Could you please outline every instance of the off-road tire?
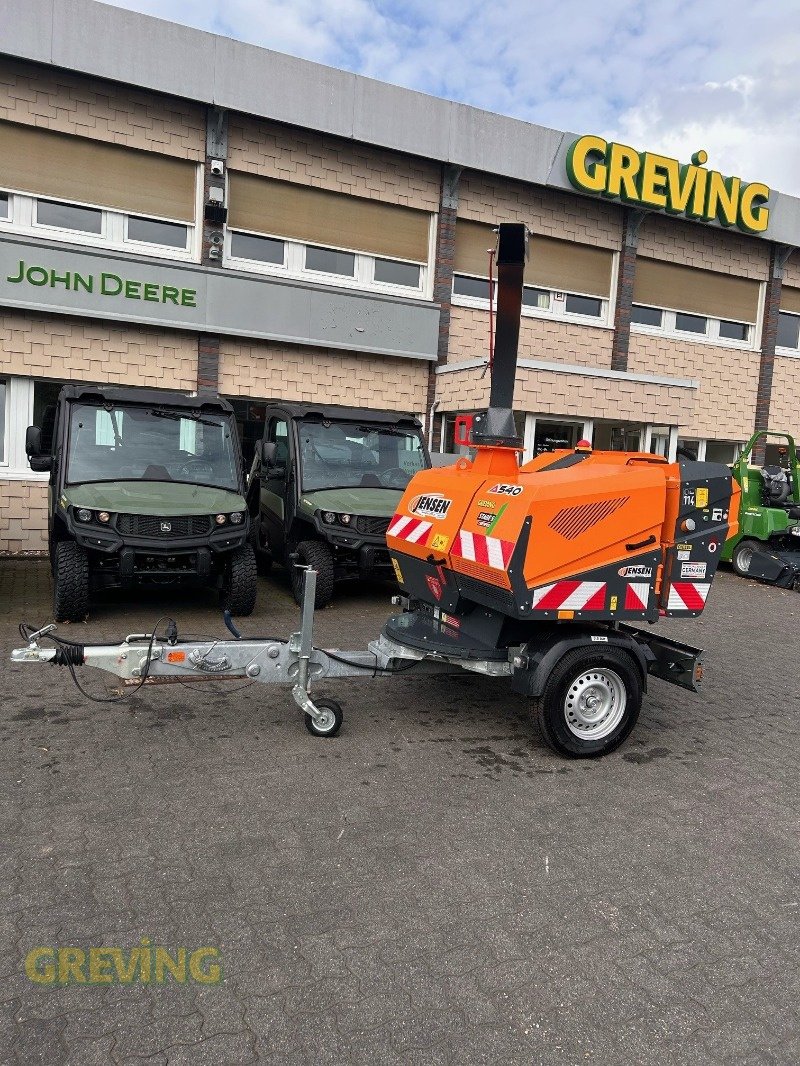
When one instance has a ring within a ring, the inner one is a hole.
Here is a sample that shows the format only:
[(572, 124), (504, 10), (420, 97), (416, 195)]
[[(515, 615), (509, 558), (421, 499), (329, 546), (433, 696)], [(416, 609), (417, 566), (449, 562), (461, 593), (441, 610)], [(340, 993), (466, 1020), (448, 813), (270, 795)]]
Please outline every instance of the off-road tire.
[(742, 539), (736, 546), (732, 554), (731, 561), (732, 567), (739, 576), (746, 577), (750, 577), (751, 562), (751, 558), (753, 551), (760, 551), (766, 546), (760, 542), (753, 539)]
[(257, 595), (257, 569), (255, 551), (250, 543), (241, 546), (231, 553), (226, 568), (225, 583), (222, 594), (222, 605), (235, 617), (246, 617), (253, 613)]
[[(570, 758), (592, 758), (606, 755), (622, 744), (634, 728), (641, 709), (643, 685), (639, 667), (630, 654), (623, 649), (610, 645), (603, 648), (594, 645), (590, 647), (580, 647), (567, 652), (554, 668), (546, 683), (542, 696), (534, 702), (532, 713), (542, 740), (557, 754)], [(585, 678), (594, 671), (602, 676), (614, 678), (624, 689), (624, 707), (620, 719), (611, 732), (599, 739), (589, 739), (577, 735), (568, 724), (569, 700), (579, 679)]]
[(55, 622), (80, 622), (85, 620), (89, 611), (89, 562), (86, 550), (71, 540), (62, 540), (56, 545), (53, 563), (53, 613)]
[[(315, 608), (323, 608), (332, 601), (334, 590), (334, 563), (332, 553), (328, 545), (320, 541), (306, 540), (300, 542), (295, 549), (297, 556), (296, 560), (289, 560), (290, 580), (293, 595), (297, 604), (302, 607), (305, 581), (305, 571), (300, 567), (307, 566), (317, 570), (317, 579), (315, 601)], [(295, 561), (302, 566), (294, 565)]]

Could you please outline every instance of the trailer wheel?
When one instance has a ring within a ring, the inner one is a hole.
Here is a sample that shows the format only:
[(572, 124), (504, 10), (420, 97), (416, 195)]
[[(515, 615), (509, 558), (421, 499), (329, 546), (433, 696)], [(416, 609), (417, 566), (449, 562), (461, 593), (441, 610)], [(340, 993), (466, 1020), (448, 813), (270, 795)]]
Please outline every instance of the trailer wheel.
[(230, 611), (233, 616), (243, 617), (249, 616), (254, 610), (257, 593), (257, 571), (255, 553), (251, 544), (247, 543), (232, 552), (228, 561), (222, 597), (223, 607)]
[(300, 542), (296, 548), (298, 566), (293, 565), (290, 559), (290, 580), (293, 595), (297, 604), (302, 607), (305, 582), (305, 572), (303, 567), (309, 566), (317, 571), (317, 581), (314, 608), (323, 608), (332, 601), (334, 589), (334, 565), (333, 556), (328, 545), (320, 541), (306, 540)]
[(88, 555), (85, 549), (71, 540), (57, 542), (53, 568), (53, 603), (54, 621), (59, 622), (80, 622), (86, 619), (89, 609), (89, 566)]
[(305, 721), (306, 727), (311, 734), (318, 737), (332, 737), (336, 735), (341, 727), (343, 720), (343, 711), (338, 702), (328, 698), (313, 701), (315, 705), (324, 717), (318, 722), (309, 714), (305, 714)]
[(593, 646), (573, 649), (558, 662), (547, 681), (542, 697), (535, 703), (535, 718), (542, 737), (546, 744), (559, 754), (569, 757), (588, 758), (604, 755), (616, 749), (630, 734), (640, 714), (643, 687), (639, 668), (629, 653), (611, 645), (602, 649)]
[(734, 570), (739, 576), (748, 577), (751, 568), (753, 553), (762, 549), (763, 545), (758, 541), (751, 539), (743, 539), (736, 546), (732, 554), (731, 562)]

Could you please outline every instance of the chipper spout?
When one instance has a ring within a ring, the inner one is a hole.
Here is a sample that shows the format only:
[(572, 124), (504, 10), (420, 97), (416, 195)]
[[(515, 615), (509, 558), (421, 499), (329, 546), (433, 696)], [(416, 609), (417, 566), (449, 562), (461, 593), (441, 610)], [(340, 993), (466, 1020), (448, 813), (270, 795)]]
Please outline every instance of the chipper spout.
[(498, 273), (497, 310), (493, 364), (491, 370), (490, 404), (488, 410), (474, 418), (472, 438), (476, 445), (516, 448), (522, 448), (522, 441), (517, 434), (514, 422), (512, 407), (517, 363), (523, 288), (523, 275), (528, 253), (528, 230), (526, 225), (519, 223), (501, 223), (498, 228), (497, 269)]

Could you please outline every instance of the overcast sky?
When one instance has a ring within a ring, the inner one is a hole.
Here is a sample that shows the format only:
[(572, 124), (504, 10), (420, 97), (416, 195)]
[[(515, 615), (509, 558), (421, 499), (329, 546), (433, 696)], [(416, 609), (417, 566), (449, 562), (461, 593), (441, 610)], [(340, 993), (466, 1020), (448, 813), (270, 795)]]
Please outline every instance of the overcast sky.
[(560, 129), (599, 134), (686, 160), (699, 147), (709, 151), (708, 166), (800, 196), (800, 1), (791, 0), (467, 0), (141, 0), (111, 0), (119, 5), (400, 85)]

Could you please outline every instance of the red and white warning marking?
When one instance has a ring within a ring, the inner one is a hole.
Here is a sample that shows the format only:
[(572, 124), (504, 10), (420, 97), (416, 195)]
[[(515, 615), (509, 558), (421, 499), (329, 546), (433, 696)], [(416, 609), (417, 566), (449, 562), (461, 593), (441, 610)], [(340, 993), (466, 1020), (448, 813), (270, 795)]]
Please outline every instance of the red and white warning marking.
[(625, 611), (634, 611), (647, 610), (649, 600), (650, 586), (649, 582), (634, 582), (627, 585), (625, 594), (624, 607)]
[(391, 536), (396, 538), (423, 545), (427, 543), (428, 536), (432, 527), (432, 522), (398, 514), (394, 514), (387, 530), (387, 537)]
[(514, 543), (499, 538), (486, 536), (461, 530), (456, 537), (452, 549), (452, 554), (460, 557), (468, 561), (474, 562), (500, 570), (505, 570), (509, 563), (515, 547)]
[(534, 610), (604, 610), (606, 605), (607, 584), (603, 582), (581, 581), (562, 581), (534, 590), (532, 604)]
[(674, 582), (670, 587), (667, 606), (667, 610), (682, 610), (699, 611), (703, 610), (710, 588), (710, 582)]

